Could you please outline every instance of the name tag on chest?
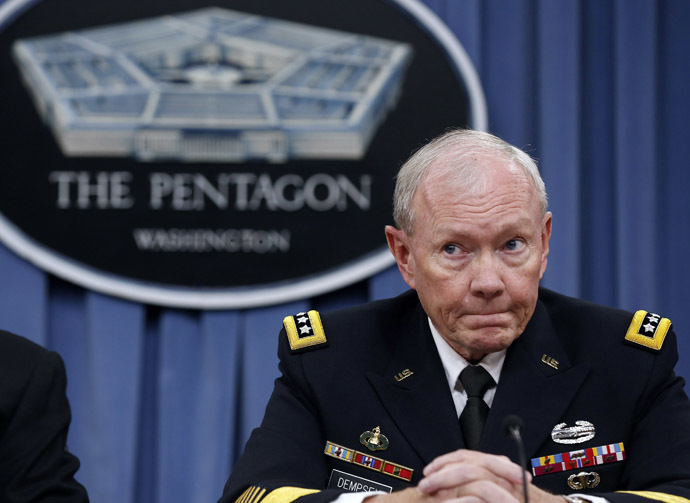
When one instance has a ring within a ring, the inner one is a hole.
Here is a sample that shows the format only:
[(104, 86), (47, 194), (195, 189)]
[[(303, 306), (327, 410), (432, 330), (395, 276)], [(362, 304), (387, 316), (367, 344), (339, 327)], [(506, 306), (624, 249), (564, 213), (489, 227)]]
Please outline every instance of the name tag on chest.
[(327, 489), (337, 489), (355, 492), (361, 492), (380, 491), (388, 493), (392, 493), (392, 486), (385, 485), (374, 481), (333, 469), (328, 484)]

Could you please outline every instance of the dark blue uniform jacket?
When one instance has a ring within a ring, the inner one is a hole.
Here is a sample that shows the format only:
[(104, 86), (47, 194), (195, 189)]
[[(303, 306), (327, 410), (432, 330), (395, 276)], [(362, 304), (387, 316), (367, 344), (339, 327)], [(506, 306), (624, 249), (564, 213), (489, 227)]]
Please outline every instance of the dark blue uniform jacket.
[[(222, 502), (257, 503), (264, 499), (274, 503), (331, 501), (343, 490), (327, 489), (333, 469), (401, 489), (421, 480), (423, 467), (439, 455), (465, 447), (441, 362), (416, 293), (411, 291), (398, 297), (321, 315), (327, 343), (301, 352), (291, 352), (285, 333), (281, 333), (279, 348), (281, 377), (277, 380), (261, 426), (254, 431), (225, 488)], [(588, 303), (541, 289), (537, 308), (524, 333), (510, 346), (480, 445), (482, 451), (518, 458), (514, 444), (501, 429), (504, 416), (517, 413), (524, 421), (524, 443), (528, 459), (623, 442), (626, 459), (576, 470), (561, 471), (534, 477), (535, 485), (557, 494), (578, 492), (603, 496), (612, 502), (652, 501), (681, 502), (690, 497), (690, 403), (683, 389), (684, 381), (672, 372), (677, 359), (676, 336), (670, 329), (659, 352), (624, 340), (632, 319), (632, 313)], [(323, 454), (327, 441), (414, 469), (411, 483)], [(559, 422), (573, 427), (576, 421), (588, 421), (595, 427), (595, 436), (586, 442), (571, 445), (554, 442), (551, 433)], [(360, 434), (377, 426), (390, 442), (387, 450), (371, 453), (360, 442)], [(575, 491), (568, 486), (568, 477), (581, 472), (598, 474), (598, 486)], [(412, 374), (401, 380), (394, 378), (407, 368)], [(543, 361), (557, 362), (557, 369)]]

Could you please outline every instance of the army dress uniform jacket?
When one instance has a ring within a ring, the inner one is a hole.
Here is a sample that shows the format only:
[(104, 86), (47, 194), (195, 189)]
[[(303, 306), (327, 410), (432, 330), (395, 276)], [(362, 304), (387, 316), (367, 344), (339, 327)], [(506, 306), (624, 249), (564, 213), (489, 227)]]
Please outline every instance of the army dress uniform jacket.
[(59, 355), (40, 346), (22, 337), (0, 330), (0, 500), (4, 503), (86, 503), (88, 499), (86, 491), (73, 477), (79, 466), (78, 459), (66, 450), (66, 439), (71, 416), (68, 402), (65, 394), (66, 380), (64, 365)]
[[(658, 344), (663, 331), (658, 315), (631, 322), (632, 313), (596, 305), (541, 289), (536, 309), (524, 332), (509, 348), (478, 450), (518, 459), (514, 443), (502, 430), (503, 417), (513, 413), (523, 418), (526, 455), (540, 473), (532, 483), (555, 494), (593, 494), (615, 503), (662, 501), (669, 503), (687, 502), (690, 497), (690, 403), (683, 389), (684, 381), (672, 372), (677, 359), (675, 334), (669, 330), (659, 351), (643, 346), (647, 340)], [(327, 341), (293, 352), (283, 330), (279, 345), (281, 377), (277, 379), (263, 422), (252, 434), (225, 487), (221, 502), (256, 503), (318, 503), (333, 500), (346, 489), (360, 488), (351, 482), (338, 487), (333, 481), (356, 477), (401, 489), (414, 485), (423, 477), (422, 468), (438, 456), (465, 446), (445, 374), (416, 292), (411, 291), (397, 297), (323, 315), (322, 324)], [(360, 442), (360, 435), (378, 426), (389, 442), (385, 450), (371, 451)], [(652, 333), (639, 343), (625, 341), (626, 333), (637, 332), (643, 320)], [(400, 467), (404, 476), (413, 471), (409, 482), (380, 470), (385, 463)], [(577, 435), (576, 421), (586, 421), (593, 426)], [(590, 459), (584, 466), (573, 469), (580, 457)], [(553, 437), (559, 428), (567, 434), (557, 442)], [(583, 487), (575, 491), (567, 482), (574, 475), (572, 482)], [(570, 457), (557, 454), (581, 450)], [(376, 488), (365, 482), (360, 489)], [(362, 455), (378, 458), (380, 462), (368, 460)], [(328, 444), (331, 455), (324, 454)]]

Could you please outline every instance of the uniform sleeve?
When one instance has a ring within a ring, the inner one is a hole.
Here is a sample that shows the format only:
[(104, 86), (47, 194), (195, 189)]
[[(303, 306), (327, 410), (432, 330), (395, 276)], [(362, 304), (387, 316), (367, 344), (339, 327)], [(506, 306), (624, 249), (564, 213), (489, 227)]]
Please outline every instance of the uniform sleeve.
[(74, 503), (88, 502), (86, 490), (73, 477), (79, 466), (78, 459), (66, 450), (66, 442), (71, 416), (66, 394), (66, 375), (62, 359), (54, 352), (42, 351), (7, 419), (7, 424), (0, 445), (0, 500), (7, 503), (55, 502)]
[(333, 501), (344, 491), (325, 490), (329, 475), (324, 453), (325, 437), (316, 404), (302, 370), (302, 356), (289, 354), (284, 330), (281, 334), (279, 354), (281, 376), (276, 380), (274, 390), (268, 404), (261, 426), (253, 431), (226, 485), (220, 503), (289, 503), (300, 497), (300, 503)]
[(626, 489), (612, 493), (599, 494), (614, 503), (624, 503), (660, 501), (666, 503), (690, 503), (690, 402), (684, 390), (685, 381), (674, 373), (673, 369), (678, 358), (675, 333), (670, 331), (663, 348), (654, 358), (646, 387), (639, 399), (629, 449), (626, 445), (626, 467), (621, 486)]

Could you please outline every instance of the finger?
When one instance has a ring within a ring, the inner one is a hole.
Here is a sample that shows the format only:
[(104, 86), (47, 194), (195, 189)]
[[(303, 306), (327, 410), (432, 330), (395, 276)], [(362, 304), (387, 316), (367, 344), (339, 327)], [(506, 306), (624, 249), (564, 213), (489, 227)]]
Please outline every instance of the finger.
[[(448, 464), (465, 463), (478, 464), (485, 467), (497, 476), (505, 479), (514, 484), (522, 484), (522, 477), (523, 469), (505, 456), (493, 455), (471, 450), (460, 449), (441, 456), (437, 458), (424, 468), (423, 472), (426, 477), (441, 469)], [(528, 481), (531, 481), (531, 475), (528, 474)]]
[(454, 498), (441, 501), (440, 503), (486, 503), (480, 498), (476, 496), (463, 496), (465, 497)]
[(484, 466), (477, 464), (464, 462), (466, 463), (460, 463), (446, 464), (440, 469), (432, 473), (420, 481), (418, 485), (419, 489), (426, 494), (431, 494), (443, 490), (449, 490), (476, 481), (486, 480), (499, 485), (510, 491), (514, 484), (507, 480), (494, 474), (493, 472)]
[(480, 461), (486, 464), (490, 462), (497, 463), (507, 466), (513, 465), (513, 464), (508, 457), (489, 454), (478, 451), (476, 451), (465, 449), (459, 449), (440, 456), (436, 458), (424, 468), (424, 474), (426, 475), (441, 468), (448, 463), (469, 462), (475, 462)]
[[(518, 494), (485, 480), (473, 482), (465, 485), (458, 489), (445, 494), (440, 494), (440, 501), (444, 502), (448, 502), (452, 500), (464, 500), (462, 503), (469, 500), (476, 501), (483, 503), (521, 503)], [(457, 496), (450, 497), (453, 492)]]

